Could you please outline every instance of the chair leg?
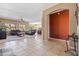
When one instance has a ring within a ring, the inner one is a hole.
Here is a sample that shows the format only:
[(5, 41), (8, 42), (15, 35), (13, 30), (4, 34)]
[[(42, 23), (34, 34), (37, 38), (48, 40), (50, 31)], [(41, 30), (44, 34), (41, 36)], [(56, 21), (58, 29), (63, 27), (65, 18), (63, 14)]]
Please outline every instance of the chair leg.
[(66, 51), (64, 52), (68, 52), (69, 51), (67, 39), (66, 42)]

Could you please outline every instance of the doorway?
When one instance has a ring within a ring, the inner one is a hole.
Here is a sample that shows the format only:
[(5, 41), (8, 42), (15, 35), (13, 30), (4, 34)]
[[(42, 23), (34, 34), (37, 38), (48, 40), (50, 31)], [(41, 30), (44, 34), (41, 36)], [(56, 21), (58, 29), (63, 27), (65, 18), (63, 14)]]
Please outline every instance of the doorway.
[(69, 34), (69, 10), (64, 10), (57, 12), (49, 15), (49, 37), (52, 38), (63, 39), (67, 39), (67, 38)]

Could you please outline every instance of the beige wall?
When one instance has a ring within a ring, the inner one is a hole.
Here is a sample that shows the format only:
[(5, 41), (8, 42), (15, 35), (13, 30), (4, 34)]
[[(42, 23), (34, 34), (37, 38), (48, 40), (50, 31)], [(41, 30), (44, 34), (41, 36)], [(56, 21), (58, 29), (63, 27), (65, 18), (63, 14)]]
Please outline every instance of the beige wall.
[(49, 14), (54, 12), (55, 11), (56, 13), (56, 10), (69, 9), (69, 23), (70, 21), (69, 26), (69, 34), (73, 34), (71, 33), (76, 32), (77, 25), (76, 20), (75, 14), (76, 8), (76, 4), (74, 3), (65, 3), (61, 4), (58, 4), (48, 9), (44, 10), (43, 15), (42, 24), (43, 32), (42, 30), (43, 34), (43, 38), (44, 40), (48, 40), (49, 36)]
[(78, 24), (77, 31), (79, 34), (79, 11), (78, 14)]

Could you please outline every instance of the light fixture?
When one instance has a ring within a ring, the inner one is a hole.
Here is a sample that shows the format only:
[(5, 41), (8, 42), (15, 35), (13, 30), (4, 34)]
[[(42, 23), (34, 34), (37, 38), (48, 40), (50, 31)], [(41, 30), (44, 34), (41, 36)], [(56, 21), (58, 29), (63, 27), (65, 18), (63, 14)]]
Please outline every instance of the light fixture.
[(59, 15), (60, 15), (59, 11), (58, 14)]

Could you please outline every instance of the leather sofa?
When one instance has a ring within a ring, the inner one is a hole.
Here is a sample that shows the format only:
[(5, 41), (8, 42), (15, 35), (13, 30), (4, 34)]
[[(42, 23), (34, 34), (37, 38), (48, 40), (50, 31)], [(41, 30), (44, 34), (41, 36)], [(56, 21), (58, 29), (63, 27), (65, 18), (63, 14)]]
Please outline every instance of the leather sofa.
[(36, 30), (29, 30), (24, 33), (27, 35), (34, 35), (36, 32)]
[(6, 36), (6, 30), (4, 29), (0, 29), (0, 41), (2, 39), (6, 39), (7, 34)]

